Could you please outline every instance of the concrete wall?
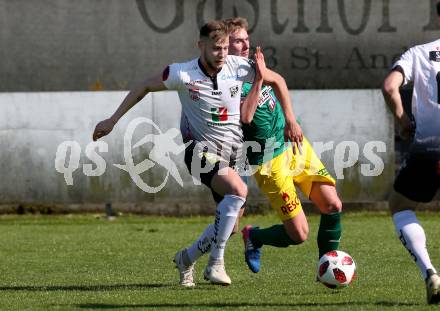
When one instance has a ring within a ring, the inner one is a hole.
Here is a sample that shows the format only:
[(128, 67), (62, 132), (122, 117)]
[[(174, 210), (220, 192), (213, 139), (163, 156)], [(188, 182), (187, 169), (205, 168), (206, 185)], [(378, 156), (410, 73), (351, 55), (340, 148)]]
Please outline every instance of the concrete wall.
[[(147, 134), (173, 133), (166, 131), (178, 127), (181, 109), (176, 92), (163, 92), (150, 94), (129, 112), (117, 125), (112, 133), (103, 139), (109, 149), (96, 152), (105, 160), (97, 166), (100, 157), (90, 153), (86, 155), (87, 146), (91, 147), (91, 135), (97, 122), (109, 116), (121, 102), (127, 92), (45, 92), (41, 93), (0, 93), (0, 204), (18, 203), (59, 204), (99, 204), (111, 201), (132, 204), (152, 212), (165, 213), (170, 210), (180, 213), (196, 213), (205, 211), (211, 193), (203, 186), (195, 186), (183, 163), (183, 154), (170, 154), (183, 181), (183, 188), (171, 174), (163, 189), (156, 193), (147, 193), (139, 188), (127, 172), (113, 165), (127, 163), (123, 150), (132, 152), (135, 165), (153, 156), (150, 152), (155, 145), (155, 140), (138, 148), (128, 147), (124, 137), (131, 123), (134, 135), (130, 143), (133, 145)], [(389, 191), (394, 172), (394, 135), (391, 116), (386, 110), (379, 90), (327, 91), (310, 90), (291, 92), (295, 111), (309, 140), (316, 145), (318, 152), (323, 145), (329, 150), (322, 152), (323, 161), (334, 176), (339, 176), (338, 189), (345, 201), (382, 201)], [(167, 171), (157, 164), (140, 175), (143, 181), (151, 187), (158, 186), (164, 181)], [(382, 141), (387, 151), (372, 150), (377, 156), (375, 160), (364, 147), (371, 141)], [(374, 169), (373, 163), (378, 157), (384, 168), (380, 175), (375, 177), (364, 176), (365, 169)], [(264, 202), (253, 180), (250, 185), (250, 202)], [(72, 185), (67, 185), (65, 177), (56, 167), (76, 167), (72, 175)], [(134, 129), (132, 123), (138, 116), (153, 120), (157, 127), (144, 122)], [(341, 170), (342, 163), (350, 159), (354, 160), (354, 166)], [(343, 141), (352, 141), (357, 143), (359, 154), (357, 162), (355, 146), (349, 146)], [(66, 141), (70, 141), (68, 151), (63, 153), (61, 148)], [(86, 176), (87, 170), (94, 171), (98, 176)], [(174, 141), (180, 145), (181, 141), (180, 133)]]
[(198, 55), (196, 44), (199, 26), (209, 19), (240, 15), (249, 18), (253, 45), (263, 45), (268, 65), (283, 75), (292, 89), (320, 89), (377, 88), (391, 64), (407, 47), (439, 38), (439, 29), (436, 23), (435, 7), (436, 0), (329, 0), (201, 0), (195, 1), (173, 0), (92, 0), (44, 0), (24, 1), (0, 0), (0, 92), (21, 91), (123, 90), (129, 89), (148, 74), (162, 71), (167, 64), (192, 58)]

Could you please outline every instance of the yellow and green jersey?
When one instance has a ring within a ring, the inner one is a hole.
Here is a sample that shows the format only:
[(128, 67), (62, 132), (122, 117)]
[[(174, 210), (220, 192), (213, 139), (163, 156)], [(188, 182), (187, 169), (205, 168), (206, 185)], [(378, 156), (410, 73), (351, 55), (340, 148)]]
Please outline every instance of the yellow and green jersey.
[[(261, 152), (254, 152), (248, 147), (247, 156), (250, 164), (255, 165), (259, 165), (274, 158), (283, 152), (287, 147), (284, 143), (284, 136), (285, 118), (280, 104), (272, 88), (264, 85), (259, 96), (258, 105), (252, 121), (250, 124), (243, 124), (242, 127), (245, 141), (256, 141), (261, 147)], [(242, 98), (247, 96), (252, 86), (252, 83), (244, 83), (242, 89)]]

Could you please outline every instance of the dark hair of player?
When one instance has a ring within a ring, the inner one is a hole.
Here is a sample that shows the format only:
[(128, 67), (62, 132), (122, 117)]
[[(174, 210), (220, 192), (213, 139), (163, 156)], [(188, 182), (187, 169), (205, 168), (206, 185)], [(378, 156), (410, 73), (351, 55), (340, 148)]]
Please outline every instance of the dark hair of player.
[(228, 33), (228, 28), (224, 22), (222, 21), (213, 20), (208, 22), (200, 28), (200, 39), (211, 39), (215, 41), (221, 40), (228, 36), (229, 32)]

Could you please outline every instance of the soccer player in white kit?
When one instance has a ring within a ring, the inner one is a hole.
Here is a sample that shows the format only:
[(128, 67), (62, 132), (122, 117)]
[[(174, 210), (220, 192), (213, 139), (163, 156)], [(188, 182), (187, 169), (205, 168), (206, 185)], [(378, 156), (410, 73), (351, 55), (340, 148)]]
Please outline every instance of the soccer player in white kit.
[[(414, 212), (419, 202), (431, 202), (440, 186), (440, 39), (435, 41), (409, 48), (393, 66), (391, 71), (383, 82), (383, 93), (385, 100), (399, 123), (401, 135), (404, 138), (412, 140), (410, 151), (395, 180), (389, 203), (395, 228), (400, 240), (415, 261), (425, 279), (428, 304), (440, 303), (440, 278), (431, 262), (426, 246), (426, 238), (425, 233)], [(412, 119), (404, 111), (400, 94), (399, 87), (410, 82), (414, 84), (412, 103)], [(440, 17), (440, 3), (437, 3), (437, 12)]]
[[(130, 91), (113, 115), (109, 118), (98, 123), (93, 134), (93, 139), (96, 140), (110, 133), (117, 121), (130, 109), (149, 93), (168, 89), (177, 90), (182, 106), (182, 115), (187, 119), (187, 127), (182, 133), (184, 141), (194, 141), (185, 151), (185, 163), (192, 175), (199, 179), (215, 193), (224, 198), (217, 205), (215, 222), (207, 227), (201, 236), (202, 240), (206, 233), (214, 232), (210, 256), (204, 274), (204, 278), (215, 284), (229, 285), (231, 281), (225, 270), (223, 257), (226, 243), (231, 233), (240, 209), (245, 202), (247, 194), (247, 187), (235, 170), (231, 167), (243, 142), (243, 136), (240, 125), (240, 95), (243, 82), (253, 82), (255, 74), (255, 68), (247, 59), (228, 55), (229, 44), (227, 27), (220, 21), (211, 21), (201, 27), (198, 45), (201, 53), (200, 57), (184, 63), (177, 63), (167, 66), (162, 74), (148, 78), (139, 86)], [(177, 253), (174, 259), (180, 275), (180, 285), (185, 286), (194, 286), (193, 271), (195, 261), (190, 252), (192, 246)], [(264, 81), (273, 86), (284, 96), (289, 96), (285, 81), (276, 73), (266, 70), (264, 74)], [(299, 138), (293, 129), (289, 132), (291, 141), (295, 141)], [(195, 249), (195, 254), (200, 250)]]

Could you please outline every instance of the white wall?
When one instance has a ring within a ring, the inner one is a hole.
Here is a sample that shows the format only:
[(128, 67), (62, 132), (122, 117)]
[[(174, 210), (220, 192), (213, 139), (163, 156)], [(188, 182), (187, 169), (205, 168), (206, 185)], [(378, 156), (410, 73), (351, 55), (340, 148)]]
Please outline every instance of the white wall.
[[(97, 122), (111, 115), (127, 92), (56, 92), (51, 93), (0, 93), (0, 204), (21, 202), (50, 203), (148, 202), (166, 209), (187, 204), (190, 211), (197, 212), (210, 196), (205, 186), (195, 186), (183, 163), (183, 153), (170, 156), (176, 163), (184, 184), (182, 188), (171, 175), (162, 191), (155, 194), (146, 193), (138, 188), (127, 173), (112, 164), (124, 164), (124, 134), (130, 121), (141, 116), (152, 119), (163, 133), (172, 128), (179, 128), (181, 107), (175, 92), (162, 92), (147, 96), (118, 123), (113, 132), (102, 140), (108, 144), (108, 152), (100, 153), (106, 163), (105, 173), (98, 177), (84, 176), (83, 164), (94, 164), (85, 154), (86, 146), (92, 141), (91, 136)], [(345, 201), (379, 201), (384, 199), (390, 187), (394, 173), (393, 121), (378, 90), (335, 90), (329, 91), (309, 90), (291, 92), (295, 113), (300, 120), (305, 133), (311, 142), (333, 143), (331, 150), (324, 152), (322, 158), (331, 173), (335, 175), (335, 164), (342, 159), (335, 159), (335, 150), (343, 146), (343, 141), (355, 141), (360, 149), (359, 159), (354, 166), (343, 170), (344, 179), (338, 179), (338, 189)], [(67, 186), (63, 175), (54, 168), (57, 148), (65, 141), (77, 141), (81, 149), (79, 168), (73, 174), (73, 186)], [(376, 153), (384, 164), (382, 175), (375, 177), (365, 177), (361, 172), (361, 164), (373, 164), (364, 154), (363, 149), (368, 141), (384, 141), (386, 148), (386, 153)], [(158, 186), (163, 180), (166, 170), (157, 165), (140, 176), (151, 186)], [(157, 130), (144, 124), (138, 127), (134, 134), (133, 144), (147, 133), (158, 134)], [(136, 164), (148, 157), (151, 143), (133, 151)], [(253, 181), (250, 185), (250, 200), (260, 201), (261, 197)], [(181, 143), (180, 135), (175, 142)]]

